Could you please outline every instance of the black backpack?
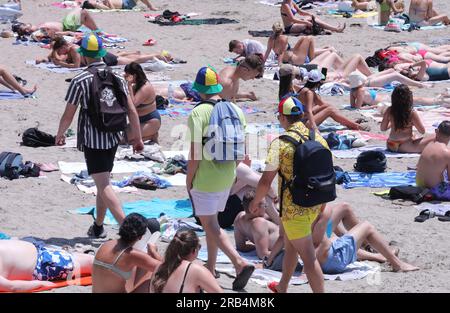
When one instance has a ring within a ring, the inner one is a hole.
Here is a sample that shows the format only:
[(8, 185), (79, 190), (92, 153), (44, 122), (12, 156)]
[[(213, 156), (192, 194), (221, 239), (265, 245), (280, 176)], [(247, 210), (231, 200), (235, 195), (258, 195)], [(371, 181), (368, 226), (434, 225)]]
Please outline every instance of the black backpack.
[(381, 151), (376, 150), (374, 151), (365, 151), (359, 154), (357, 161), (354, 165), (354, 169), (358, 172), (369, 173), (376, 173), (385, 172), (387, 165), (387, 160), (385, 154)]
[(282, 178), (280, 212), (281, 215), (282, 205), (283, 193), (288, 187), (292, 197), (293, 203), (305, 207), (310, 207), (332, 201), (336, 199), (336, 177), (333, 165), (333, 161), (331, 151), (315, 140), (315, 132), (310, 129), (309, 138), (305, 138), (302, 134), (293, 130), (292, 131), (300, 136), (302, 140), (298, 141), (289, 135), (283, 135), (279, 137), (282, 140), (290, 143), (295, 146), (295, 152), (293, 162), (293, 179), (288, 181), (279, 170), (280, 177)]
[(391, 200), (397, 199), (401, 199), (410, 200), (418, 204), (424, 201), (432, 201), (434, 196), (430, 193), (430, 189), (421, 187), (411, 186), (397, 186), (391, 188), (389, 192), (389, 196)]
[(2, 152), (0, 155), (0, 177), (5, 177), (11, 180), (19, 178), (23, 165), (23, 160), (22, 155), (18, 153), (8, 152)]
[(49, 134), (41, 131), (36, 128), (28, 128), (22, 135), (22, 145), (30, 147), (45, 147), (54, 146), (55, 144), (55, 136)]
[(88, 71), (93, 74), (93, 80), (91, 86), (91, 93), (88, 105), (88, 115), (93, 126), (99, 130), (105, 132), (117, 132), (126, 130), (127, 123), (128, 101), (127, 96), (123, 88), (123, 84), (120, 78), (113, 74), (111, 69), (107, 66), (103, 71), (99, 71), (96, 66), (88, 67)]

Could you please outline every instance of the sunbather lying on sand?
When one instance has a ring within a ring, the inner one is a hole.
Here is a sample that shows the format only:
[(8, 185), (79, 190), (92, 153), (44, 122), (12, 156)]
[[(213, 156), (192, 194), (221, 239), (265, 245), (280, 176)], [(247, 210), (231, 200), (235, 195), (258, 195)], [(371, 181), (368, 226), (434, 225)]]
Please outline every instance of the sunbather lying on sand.
[(356, 10), (368, 11), (372, 11), (377, 9), (376, 1), (374, 0), (366, 1), (368, 0), (352, 0), (352, 7)]
[[(82, 3), (82, 7), (88, 9), (97, 9), (108, 10), (115, 9), (132, 10), (137, 4), (140, 0), (89, 0)], [(155, 11), (159, 8), (154, 7), (149, 0), (141, 0), (147, 7), (149, 9)]]
[[(391, 101), (391, 95), (386, 93), (379, 93), (376, 89), (372, 88), (364, 87), (366, 80), (365, 76), (358, 72), (352, 72), (349, 77), (349, 84), (351, 89), (350, 96), (350, 103), (352, 108), (361, 109), (371, 109), (376, 108), (379, 103)], [(450, 98), (445, 98), (443, 94), (441, 94), (434, 98), (432, 98), (413, 96), (413, 105), (439, 105), (443, 106), (448, 107), (450, 106)]]
[(380, 126), (381, 131), (385, 131), (391, 129), (387, 143), (387, 149), (393, 152), (414, 153), (421, 153), (428, 143), (432, 142), (435, 138), (434, 134), (418, 138), (414, 138), (413, 129), (414, 126), (421, 134), (425, 134), (425, 128), (418, 113), (413, 108), (413, 95), (409, 88), (405, 85), (399, 85), (394, 90), (391, 97), (392, 105), (384, 111), (383, 119)]
[(448, 147), (450, 139), (450, 121), (442, 121), (436, 130), (436, 138), (425, 147), (422, 152), (417, 165), (416, 180), (417, 186), (421, 187), (432, 188), (437, 186), (443, 182), (448, 182), (448, 173), (450, 173), (450, 151)]
[(16, 79), (4, 66), (0, 65), (0, 84), (3, 85), (9, 89), (13, 91), (17, 91), (23, 95), (27, 95), (32, 94), (37, 90), (37, 85), (36, 85), (31, 89), (23, 87)]
[(55, 36), (72, 35), (83, 25), (95, 32), (98, 28), (92, 16), (84, 9), (78, 8), (68, 13), (61, 22), (46, 22), (39, 25), (35, 25), (22, 23), (14, 23), (12, 26), (12, 30), (20, 36), (28, 35), (32, 35), (32, 38), (38, 41), (45, 39), (53, 39)]
[[(37, 63), (50, 61), (62, 67), (75, 68), (83, 67), (87, 65), (85, 58), (78, 53), (79, 46), (75, 44), (67, 42), (63, 37), (56, 37), (52, 44), (52, 51), (47, 59), (41, 59), (36, 61)], [(122, 51), (115, 54), (108, 52), (103, 56), (103, 60), (108, 66), (125, 65), (133, 62), (140, 63), (144, 63), (148, 61), (158, 59), (169, 62), (172, 57), (170, 55), (156, 54), (142, 54), (139, 52), (128, 52)], [(101, 40), (99, 44), (102, 44)]]
[(0, 240), (0, 291), (13, 292), (21, 292), (28, 291), (44, 287), (50, 287), (54, 285), (53, 281), (66, 280), (83, 276), (89, 276), (92, 272), (93, 256), (88, 254), (70, 253), (61, 249), (48, 248), (44, 246), (20, 240)]

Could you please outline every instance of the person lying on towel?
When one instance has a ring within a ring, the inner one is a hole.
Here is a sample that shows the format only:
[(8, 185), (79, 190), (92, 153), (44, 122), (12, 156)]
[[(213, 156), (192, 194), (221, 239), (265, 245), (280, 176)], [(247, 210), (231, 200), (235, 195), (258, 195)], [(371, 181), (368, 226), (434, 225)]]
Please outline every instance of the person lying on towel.
[(68, 280), (82, 276), (87, 276), (91, 275), (94, 256), (88, 254), (74, 253), (70, 253), (62, 249), (53, 249), (42, 245), (21, 240), (0, 240), (0, 292), (22, 292), (29, 291), (43, 287), (50, 287), (54, 285), (53, 281)]
[[(139, 1), (140, 0), (89, 0), (82, 3), (82, 8), (89, 9), (111, 10), (115, 9), (130, 10), (134, 9)], [(154, 11), (158, 10), (158, 8), (154, 7), (149, 0), (141, 0), (146, 5), (148, 9)]]

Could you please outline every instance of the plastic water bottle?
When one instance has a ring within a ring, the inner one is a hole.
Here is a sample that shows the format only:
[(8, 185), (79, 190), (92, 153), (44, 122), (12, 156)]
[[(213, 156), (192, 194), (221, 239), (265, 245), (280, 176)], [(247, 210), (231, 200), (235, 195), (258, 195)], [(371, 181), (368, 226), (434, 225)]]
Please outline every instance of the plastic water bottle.
[(174, 89), (172, 84), (170, 83), (168, 87), (168, 97), (169, 103), (171, 103), (174, 97)]

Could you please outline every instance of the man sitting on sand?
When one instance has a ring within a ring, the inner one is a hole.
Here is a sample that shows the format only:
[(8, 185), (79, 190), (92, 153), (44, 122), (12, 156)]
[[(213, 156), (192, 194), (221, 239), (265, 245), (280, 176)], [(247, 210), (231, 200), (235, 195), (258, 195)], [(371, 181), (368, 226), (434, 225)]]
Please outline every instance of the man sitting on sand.
[(54, 285), (53, 281), (65, 280), (82, 276), (87, 276), (91, 275), (94, 256), (87, 254), (73, 253), (73, 254), (61, 249), (51, 249), (38, 244), (20, 240), (0, 240), (0, 292), (23, 292), (45, 287), (50, 287)]
[(450, 149), (447, 147), (450, 140), (450, 121), (442, 121), (439, 125), (435, 132), (436, 136), (435, 140), (429, 143), (422, 152), (417, 165), (416, 182), (417, 186), (429, 188), (433, 188), (443, 182), (448, 181), (448, 177), (446, 173), (450, 172)]
[(254, 101), (258, 99), (253, 91), (245, 93), (239, 93), (239, 80), (241, 79), (245, 81), (261, 77), (264, 70), (264, 61), (257, 55), (250, 55), (245, 58), (245, 60), (240, 61), (237, 66), (226, 66), (219, 74), (220, 84), (224, 87), (220, 95), (223, 98), (235, 102), (235, 101), (249, 99)]
[[(255, 191), (248, 191), (244, 196), (242, 203), (244, 210), (238, 214), (234, 222), (234, 235), (237, 250), (244, 252), (256, 250), (258, 257), (264, 261), (264, 267), (276, 271), (282, 271), (282, 267), (284, 254), (283, 245), (283, 235), (278, 226), (269, 220), (266, 211), (267, 204), (265, 199), (252, 209), (249, 208), (250, 202), (254, 199)], [(302, 271), (302, 266), (298, 263), (295, 271)]]
[(450, 20), (448, 16), (444, 15), (439, 15), (433, 8), (433, 0), (411, 0), (409, 11), (409, 15), (411, 22), (417, 23), (421, 26), (435, 25), (439, 23), (442, 23), (446, 25), (450, 24)]

